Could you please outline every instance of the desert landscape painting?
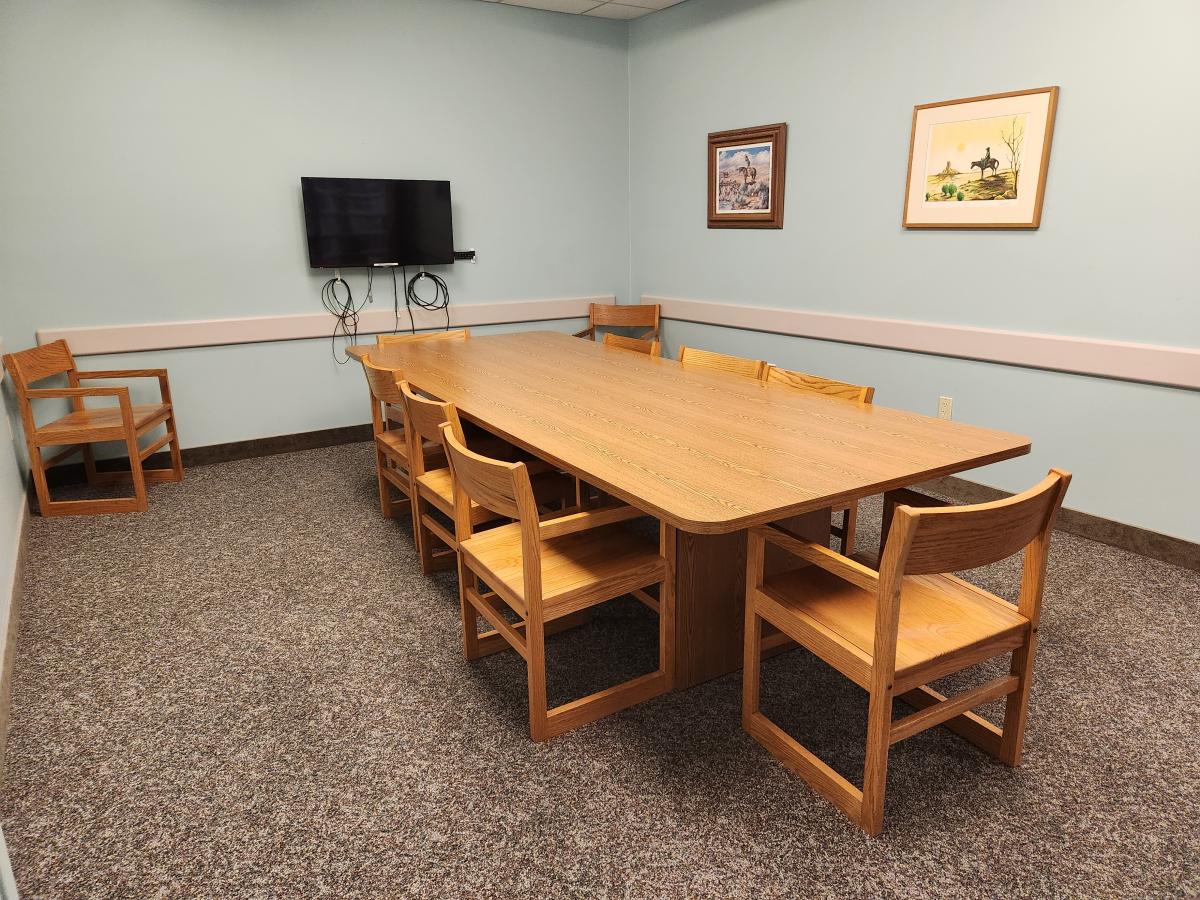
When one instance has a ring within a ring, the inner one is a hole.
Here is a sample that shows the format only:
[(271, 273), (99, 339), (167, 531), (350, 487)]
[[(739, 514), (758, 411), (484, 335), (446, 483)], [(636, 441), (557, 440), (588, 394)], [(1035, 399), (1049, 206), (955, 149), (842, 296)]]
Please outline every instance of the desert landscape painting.
[(977, 201), (1011, 201), (1019, 198), (1023, 146), (1028, 128), (1028, 113), (1015, 114), (930, 125), (925, 172), (926, 176), (925, 201), (931, 203)]
[(720, 148), (717, 152), (717, 211), (723, 213), (763, 212), (771, 210), (771, 176), (773, 147), (771, 143), (755, 144)]

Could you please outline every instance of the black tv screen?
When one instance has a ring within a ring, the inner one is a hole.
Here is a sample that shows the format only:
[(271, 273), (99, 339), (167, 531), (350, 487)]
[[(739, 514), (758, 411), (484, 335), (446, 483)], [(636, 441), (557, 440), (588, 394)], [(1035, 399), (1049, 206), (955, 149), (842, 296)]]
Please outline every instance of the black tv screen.
[(301, 177), (310, 265), (315, 268), (362, 267), (376, 264), (423, 265), (449, 264), (453, 262), (453, 242), (450, 189), (449, 181)]

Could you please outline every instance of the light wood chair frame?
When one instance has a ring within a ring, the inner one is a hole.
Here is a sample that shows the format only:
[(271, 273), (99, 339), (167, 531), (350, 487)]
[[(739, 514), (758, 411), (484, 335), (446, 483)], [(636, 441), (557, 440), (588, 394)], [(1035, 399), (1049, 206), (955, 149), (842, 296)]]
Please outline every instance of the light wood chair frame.
[(434, 509), (453, 520), (454, 506), (421, 483), (421, 478), (428, 470), (422, 447), (427, 439), (442, 443), (442, 426), (448, 427), (459, 441), (465, 444), (465, 433), (455, 405), (418, 394), (407, 381), (401, 381), (399, 385), (405, 415), (412, 488), (410, 498), (414, 535), (423, 574), (455, 568), (457, 564), (457, 543), (453, 526), (447, 526), (434, 515)]
[(660, 336), (660, 304), (602, 304), (592, 303), (589, 307), (589, 326), (573, 336), (596, 341), (597, 329), (605, 327), (623, 327), (632, 328), (645, 327), (650, 329), (637, 336), (643, 340), (658, 340)]
[[(375, 447), (378, 494), (381, 512), (384, 517), (393, 518), (399, 513), (411, 514), (412, 474), (409, 456), (411, 450), (407, 423), (400, 386), (403, 376), (400, 371), (374, 365), (367, 356), (361, 360), (367, 381), (371, 406), (372, 429)], [(393, 441), (400, 443), (404, 448), (402, 452), (393, 445)], [(417, 529), (414, 522), (414, 540)], [(399, 497), (392, 496), (394, 491)]]
[[(1044, 480), (1029, 491), (1004, 500), (971, 506), (934, 508), (935, 501), (910, 491), (893, 492), (889, 506), (891, 517), (878, 572), (814, 542), (802, 540), (771, 526), (754, 527), (749, 533), (743, 685), (743, 728), (771, 753), (873, 837), (882, 831), (889, 749), (890, 745), (941, 723), (1010, 767), (1020, 764), (1052, 527), (1070, 481), (1070, 474), (1053, 468)], [(1022, 634), (938, 658), (900, 683), (895, 676), (901, 593), (905, 576), (966, 570), (1006, 558), (1025, 550), (1017, 613), (1029, 623)], [(760, 710), (760, 671), (764, 621), (781, 630), (870, 693), (863, 786), (861, 790), (768, 719)], [(778, 601), (763, 591), (765, 545), (772, 544), (876, 596), (873, 652), (869, 657), (814, 619), (799, 620), (783, 611)], [(928, 683), (1011, 651), (1010, 673), (949, 698), (930, 688)], [(1000, 728), (970, 710), (1005, 697), (1004, 723)], [(893, 722), (892, 707), (896, 695), (917, 711)]]
[[(654, 573), (632, 572), (628, 578), (591, 594), (581, 593), (559, 609), (546, 609), (543, 600), (542, 543), (553, 539), (643, 517), (645, 513), (624, 504), (592, 509), (573, 508), (541, 520), (526, 463), (492, 460), (468, 450), (450, 423), (443, 426), (444, 444), (454, 479), (454, 514), (456, 534), (461, 545), (473, 536), (471, 501), (519, 523), (523, 576), (523, 596), (518, 596), (485, 569), (476, 566), (467, 552), (459, 552), (459, 577), (464, 656), (470, 661), (507, 648), (515, 650), (527, 663), (529, 730), (533, 741), (544, 741), (672, 690), (675, 657), (674, 528), (660, 522), (660, 567)], [(553, 708), (547, 708), (545, 637), (573, 624), (597, 605), (630, 593), (659, 616), (659, 661), (657, 670)], [(479, 634), (478, 619), (482, 617), (493, 629)], [(516, 624), (510, 623), (503, 610), (508, 609), (520, 619)], [(646, 590), (657, 585), (657, 597)]]
[(432, 341), (450, 341), (467, 340), (470, 336), (470, 330), (467, 328), (419, 333), (379, 333), (376, 337), (377, 346), (388, 346), (405, 343)]
[(604, 333), (603, 344), (608, 347), (636, 352), (655, 357), (661, 357), (661, 342), (655, 338), (650, 340), (628, 337), (611, 333)]
[(724, 372), (758, 380), (762, 380), (767, 364), (764, 360), (755, 360), (687, 346), (681, 345), (678, 352), (678, 361), (685, 367), (701, 368)]
[[(764, 383), (808, 393), (813, 393), (867, 406), (873, 402), (875, 387), (858, 385), (782, 368), (767, 363), (762, 379)], [(831, 534), (839, 539), (840, 552), (846, 556), (852, 555), (856, 548), (856, 534), (859, 505), (856, 501), (834, 512), (841, 512), (841, 524), (834, 523), (831, 528)]]
[[(66, 342), (62, 340), (4, 356), (4, 366), (12, 378), (21, 416), (40, 515), (49, 516), (140, 512), (148, 509), (147, 483), (180, 482), (183, 478), (182, 457), (167, 369), (79, 370)], [(100, 397), (114, 398), (120, 411), (120, 424), (105, 427), (83, 424), (77, 428), (47, 432), (55, 423), (37, 426), (33, 410), (33, 400), (68, 399), (74, 415), (87, 412), (86, 399)], [(82, 457), (87, 482), (91, 487), (132, 482), (133, 496), (100, 499), (52, 501), (46, 471), (78, 454)], [(158, 380), (161, 410), (139, 423), (127, 386), (86, 387), (81, 381), (151, 378)], [(98, 471), (92, 444), (107, 441), (124, 442), (129, 461), (130, 471)], [(169, 447), (171, 466), (166, 469), (144, 469), (145, 460), (164, 447)], [(35, 382), (65, 374), (68, 388), (31, 388)], [(161, 425), (165, 434), (141, 448), (140, 439)], [(47, 459), (41, 455), (45, 447), (65, 448)]]

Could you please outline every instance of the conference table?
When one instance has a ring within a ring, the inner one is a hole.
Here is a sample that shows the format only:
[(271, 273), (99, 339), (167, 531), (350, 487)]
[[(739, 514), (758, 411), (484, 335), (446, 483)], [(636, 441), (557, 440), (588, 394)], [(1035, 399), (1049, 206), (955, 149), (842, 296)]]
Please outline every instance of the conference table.
[(665, 523), (674, 552), (676, 612), (676, 688), (687, 688), (741, 667), (746, 539), (748, 526), (785, 520), (790, 531), (820, 542), (829, 541), (831, 512), (870, 495), (1029, 453), (1030, 441), (1025, 437), (876, 405), (861, 405), (713, 370), (685, 368), (675, 361), (610, 347), (555, 332), (524, 332), (453, 340), (353, 346), (350, 354), (398, 371), (418, 390), (454, 403), (461, 416)]

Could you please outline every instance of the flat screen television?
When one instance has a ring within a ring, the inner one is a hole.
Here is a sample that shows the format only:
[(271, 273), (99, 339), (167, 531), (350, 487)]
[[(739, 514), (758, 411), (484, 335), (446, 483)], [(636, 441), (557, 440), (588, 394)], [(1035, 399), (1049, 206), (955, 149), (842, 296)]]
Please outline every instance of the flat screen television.
[(314, 268), (364, 267), (376, 264), (423, 265), (449, 264), (453, 262), (453, 242), (450, 183), (446, 181), (301, 177), (310, 266)]

